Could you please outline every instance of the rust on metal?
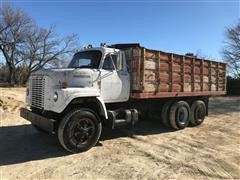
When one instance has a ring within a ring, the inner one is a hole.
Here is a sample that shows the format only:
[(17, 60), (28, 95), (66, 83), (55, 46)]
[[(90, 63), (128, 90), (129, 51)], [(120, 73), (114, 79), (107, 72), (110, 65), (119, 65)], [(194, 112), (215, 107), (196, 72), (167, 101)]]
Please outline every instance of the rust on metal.
[(135, 99), (154, 98), (180, 97), (183, 96), (200, 96), (221, 95), (226, 93), (226, 63), (212, 61), (205, 59), (204, 60), (196, 57), (178, 55), (178, 54), (164, 52), (162, 51), (152, 50), (139, 46), (135, 46), (133, 47), (129, 47), (124, 49), (126, 53), (127, 61), (130, 69), (131, 79), (131, 98)]
[(150, 93), (132, 93), (132, 97), (136, 99), (154, 98), (163, 98), (174, 97), (178, 97), (195, 96), (204, 96), (221, 95), (226, 94), (226, 91), (206, 91), (204, 92), (171, 92), (171, 93), (169, 92), (165, 93), (167, 92)]

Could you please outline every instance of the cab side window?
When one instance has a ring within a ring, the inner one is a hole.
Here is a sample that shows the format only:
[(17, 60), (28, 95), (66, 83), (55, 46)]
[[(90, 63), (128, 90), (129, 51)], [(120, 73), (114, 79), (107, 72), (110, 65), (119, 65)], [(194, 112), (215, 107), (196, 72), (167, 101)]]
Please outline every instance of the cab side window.
[(117, 55), (111, 55), (111, 57), (115, 66), (116, 70), (118, 66), (117, 62), (118, 64), (117, 59)]
[(117, 56), (116, 55), (112, 55), (108, 54), (105, 58), (104, 60), (103, 67), (102, 68), (106, 70), (115, 70), (115, 69), (117, 62)]

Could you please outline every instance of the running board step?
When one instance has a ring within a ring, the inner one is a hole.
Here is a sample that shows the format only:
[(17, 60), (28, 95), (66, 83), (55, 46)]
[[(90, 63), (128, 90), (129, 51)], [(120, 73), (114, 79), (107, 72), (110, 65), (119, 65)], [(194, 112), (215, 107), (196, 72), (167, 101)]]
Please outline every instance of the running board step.
[(107, 122), (108, 126), (112, 128), (113, 130), (116, 126), (117, 127), (132, 123), (130, 124), (134, 125), (138, 120), (138, 111), (135, 109), (124, 109), (126, 110), (122, 110), (108, 111), (108, 118)]

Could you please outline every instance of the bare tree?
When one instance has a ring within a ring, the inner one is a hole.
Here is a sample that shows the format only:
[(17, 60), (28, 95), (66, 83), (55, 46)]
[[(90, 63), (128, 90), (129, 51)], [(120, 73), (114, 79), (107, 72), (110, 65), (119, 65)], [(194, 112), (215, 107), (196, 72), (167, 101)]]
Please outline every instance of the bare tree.
[(59, 38), (54, 31), (54, 27), (46, 28), (42, 28), (33, 23), (33, 20), (29, 17), (22, 11), (19, 9), (14, 8), (9, 4), (3, 4), (0, 8), (0, 50), (5, 58), (9, 71), (8, 82), (13, 85), (17, 81), (15, 73), (23, 74), (19, 71), (24, 71), (25, 82), (29, 76), (31, 72), (32, 72), (44, 67), (46, 64), (50, 63), (60, 64), (56, 63), (62, 59), (59, 59), (67, 54), (74, 52), (77, 46), (78, 37), (74, 34), (63, 38)]
[(22, 47), (21, 54), (23, 63), (27, 65), (28, 78), (30, 74), (30, 73), (44, 67), (47, 64), (60, 64), (56, 62), (62, 61), (61, 58), (65, 56), (64, 55), (73, 53), (75, 50), (77, 46), (77, 42), (78, 38), (76, 34), (62, 38), (62, 39), (56, 37), (53, 26), (48, 29), (41, 28), (37, 27), (35, 27), (29, 34), (28, 32), (25, 42)]
[(226, 39), (224, 43), (225, 44), (222, 52), (223, 56), (223, 58), (228, 64), (230, 72), (234, 77), (239, 79), (240, 77), (240, 19), (237, 24), (234, 26), (227, 28), (225, 33), (226, 35)]
[(201, 59), (216, 60), (209, 55), (205, 55), (207, 54), (203, 53), (201, 49), (198, 49), (196, 52), (196, 56)]
[(17, 58), (19, 53), (19, 46), (23, 43), (24, 43), (25, 36), (29, 29), (32, 25), (32, 21), (31, 20), (24, 12), (19, 9), (15, 9), (13, 8), (8, 4), (2, 4), (0, 8), (0, 50), (5, 58), (9, 71), (8, 82), (11, 84), (15, 83), (15, 72), (16, 66), (18, 62)]

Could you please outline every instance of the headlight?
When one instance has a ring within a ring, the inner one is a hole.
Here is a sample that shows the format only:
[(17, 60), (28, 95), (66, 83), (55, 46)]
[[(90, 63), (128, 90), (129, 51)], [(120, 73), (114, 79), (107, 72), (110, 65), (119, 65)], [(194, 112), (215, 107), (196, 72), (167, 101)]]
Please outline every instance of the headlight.
[(58, 99), (58, 94), (59, 93), (55, 92), (53, 98), (54, 101), (56, 102)]

